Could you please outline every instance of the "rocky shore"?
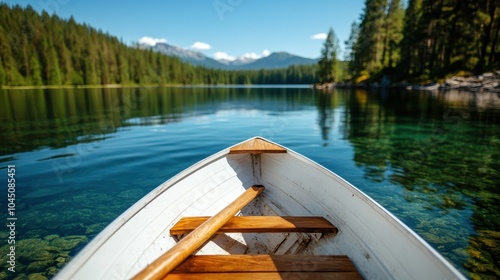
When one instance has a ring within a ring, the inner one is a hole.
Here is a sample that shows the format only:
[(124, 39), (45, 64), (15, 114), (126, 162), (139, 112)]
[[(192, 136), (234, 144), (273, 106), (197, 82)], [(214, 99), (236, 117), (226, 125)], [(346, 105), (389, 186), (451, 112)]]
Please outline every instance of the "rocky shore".
[(365, 83), (355, 84), (350, 82), (322, 84), (314, 85), (312, 88), (326, 90), (336, 88), (402, 88), (408, 90), (430, 91), (445, 90), (459, 90), (477, 92), (483, 91), (500, 93), (500, 71), (496, 71), (494, 72), (489, 72), (474, 76), (465, 77), (455, 76), (447, 79), (441, 83), (436, 82), (423, 85), (419, 84), (399, 83), (392, 83), (385, 79), (380, 83)]
[(455, 89), (458, 90), (477, 91), (481, 91), (500, 92), (500, 71), (496, 71), (495, 73), (492, 72), (488, 72), (481, 75), (470, 77), (453, 77), (445, 80), (445, 83), (440, 86), (440, 89), (447, 90)]

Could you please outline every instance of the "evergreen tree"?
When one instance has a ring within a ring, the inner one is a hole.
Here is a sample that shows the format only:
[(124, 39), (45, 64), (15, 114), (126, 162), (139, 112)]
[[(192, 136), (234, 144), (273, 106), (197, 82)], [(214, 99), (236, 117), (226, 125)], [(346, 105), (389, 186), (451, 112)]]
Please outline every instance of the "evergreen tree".
[(100, 69), (101, 79), (101, 84), (106, 85), (106, 84), (110, 84), (112, 83), (110, 75), (110, 71), (109, 66), (106, 60), (106, 53), (104, 52), (100, 52), (98, 63)]
[(84, 81), (86, 85), (94, 85), (98, 84), (97, 77), (97, 72), (95, 68), (95, 62), (94, 62), (88, 57), (87, 56), (84, 60)]
[(30, 66), (31, 74), (30, 72), (31, 83), (38, 86), (43, 85), (42, 70), (38, 57), (34, 54), (33, 54), (30, 59), (30, 63), (29, 61)]
[(401, 62), (399, 65), (400, 70), (402, 70), (404, 76), (410, 78), (420, 71), (418, 70), (421, 68), (420, 51), (419, 45), (421, 44), (420, 38), (423, 36), (419, 26), (422, 14), (422, 0), (409, 0), (408, 6), (405, 12), (405, 22), (403, 30), (404, 36), (401, 43)]
[(2, 85), (6, 85), (6, 80), (7, 82), (5, 70), (3, 66), (2, 60), (0, 58), (0, 88)]
[(44, 45), (44, 58), (45, 78), (46, 84), (51, 85), (62, 85), (62, 77), (59, 65), (59, 62), (55, 48), (45, 41)]
[(29, 6), (25, 8), (18, 6), (10, 7), (6, 4), (0, 2), (0, 85), (57, 85), (66, 84), (81, 85), (86, 84), (91, 85), (117, 83), (121, 84), (210, 83), (217, 84), (234, 83), (312, 83), (315, 79), (316, 66), (310, 66), (286, 69), (253, 71), (226, 71), (193, 66), (175, 57), (171, 57), (149, 50), (143, 50), (136, 46), (128, 46), (116, 38), (95, 29), (85, 24), (78, 24), (72, 16), (66, 21), (54, 15), (49, 15), (46, 11), (39, 14)]
[(359, 24), (355, 21), (351, 24), (351, 28), (349, 37), (347, 41), (345, 41), (345, 54), (344, 59), (348, 64), (347, 69), (348, 73), (346, 76), (349, 80), (356, 76), (355, 52), (355, 47), (358, 40), (359, 34)]
[(361, 17), (358, 40), (355, 47), (355, 61), (357, 73), (359, 73), (364, 70), (374, 74), (382, 69), (382, 57), (384, 42), (384, 23), (387, 0), (366, 0), (365, 5), (364, 12)]
[(126, 84), (130, 83), (130, 74), (127, 60), (122, 53), (121, 49), (119, 55), (118, 53), (117, 60), (118, 76), (116, 82), (120, 84)]
[(59, 47), (59, 62), (61, 67), (62, 83), (63, 84), (71, 84), (72, 82), (72, 75), (73, 69), (71, 55), (70, 51), (67, 48), (63, 43)]
[(385, 21), (385, 39), (382, 60), (383, 67), (391, 69), (394, 68), (400, 59), (400, 50), (399, 46), (403, 36), (404, 15), (404, 11), (401, 0), (391, 0), (388, 9)]
[(318, 63), (318, 76), (320, 82), (325, 83), (335, 82), (337, 78), (337, 70), (338, 64), (337, 55), (339, 52), (339, 44), (337, 39), (334, 33), (333, 28), (330, 28), (325, 41), (321, 52), (321, 56)]

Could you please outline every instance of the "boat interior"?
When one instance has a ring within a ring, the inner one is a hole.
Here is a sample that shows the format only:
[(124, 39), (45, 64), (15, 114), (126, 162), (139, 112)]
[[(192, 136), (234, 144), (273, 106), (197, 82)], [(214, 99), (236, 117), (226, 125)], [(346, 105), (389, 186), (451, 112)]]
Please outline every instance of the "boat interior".
[[(314, 244), (322, 240), (326, 241), (335, 237), (338, 232), (337, 228), (322, 216), (279, 216), (264, 202), (265, 198), (259, 196), (254, 199), (235, 216), (231, 217), (223, 226), (219, 228), (213, 237), (209, 237), (204, 245), (197, 249), (180, 264), (167, 274), (163, 279), (363, 279), (347, 255), (320, 255), (314, 254)], [(197, 234), (196, 229), (214, 217), (204, 216), (187, 217), (181, 218), (170, 230), (170, 235), (174, 237), (179, 241), (190, 234)], [(261, 186), (252, 186), (259, 188), (265, 188)]]
[[(253, 185), (229, 205), (214, 216), (184, 216), (170, 228), (169, 233), (178, 243), (161, 257), (140, 272), (134, 279), (363, 279), (348, 255), (337, 254), (334, 241), (340, 230), (323, 216), (314, 216), (306, 211), (308, 215), (298, 216), (287, 215), (286, 207), (268, 196), (263, 185)], [(260, 169), (260, 155), (264, 153), (287, 153), (284, 148), (257, 139), (232, 148), (230, 153), (236, 156), (236, 160), (244, 155), (252, 160)], [(253, 193), (247, 201), (242, 200), (246, 193)], [(235, 203), (239, 205), (230, 212), (224, 213), (228, 208), (232, 208)], [(171, 264), (169, 268), (165, 268), (165, 263), (174, 260), (175, 264)], [(181, 261), (179, 254), (186, 255)], [(291, 206), (297, 210), (304, 207)], [(172, 254), (170, 259), (164, 255)], [(193, 243), (202, 245), (189, 246)], [(198, 239), (194, 241), (186, 239)]]

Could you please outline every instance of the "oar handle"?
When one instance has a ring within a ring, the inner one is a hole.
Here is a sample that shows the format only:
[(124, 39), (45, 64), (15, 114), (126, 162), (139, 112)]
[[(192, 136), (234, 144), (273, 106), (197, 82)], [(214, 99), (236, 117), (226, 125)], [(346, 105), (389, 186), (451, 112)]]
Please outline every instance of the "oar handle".
[(246, 191), (230, 204), (214, 216), (210, 218), (199, 226), (170, 249), (132, 278), (133, 280), (152, 279), (162, 279), (184, 261), (188, 257), (204, 244), (223, 226), (237, 213), (261, 193), (265, 189), (264, 186), (259, 185), (255, 185), (246, 190)]

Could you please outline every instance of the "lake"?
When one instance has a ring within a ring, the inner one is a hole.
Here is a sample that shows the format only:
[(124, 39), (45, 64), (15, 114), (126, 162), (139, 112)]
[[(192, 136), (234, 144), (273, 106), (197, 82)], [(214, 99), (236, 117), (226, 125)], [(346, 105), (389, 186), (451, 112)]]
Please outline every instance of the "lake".
[[(136, 201), (167, 179), (207, 156), (253, 136), (259, 135), (284, 145), (310, 158), (346, 179), (385, 207), (420, 235), (464, 273), (470, 277), (493, 278), (500, 276), (500, 95), (495, 93), (389, 91), (341, 90), (325, 93), (298, 86), (279, 86), (241, 87), (160, 87), (101, 89), (0, 90), (0, 175), (5, 185), (0, 214), (4, 222), (15, 217), (16, 276), (36, 274), (52, 276), (75, 254), (108, 224)], [(14, 274), (7, 271), (10, 229), (3, 226), (0, 230), (2, 262), (5, 269), (0, 275), (0, 280), (9, 278)], [(15, 165), (15, 205), (13, 214), (8, 212), (7, 186), (10, 170), (9, 165)]]

